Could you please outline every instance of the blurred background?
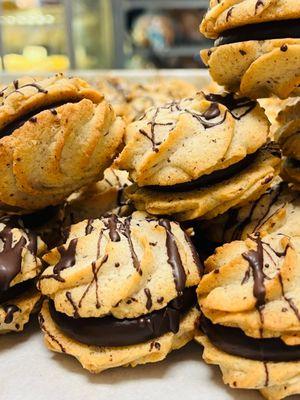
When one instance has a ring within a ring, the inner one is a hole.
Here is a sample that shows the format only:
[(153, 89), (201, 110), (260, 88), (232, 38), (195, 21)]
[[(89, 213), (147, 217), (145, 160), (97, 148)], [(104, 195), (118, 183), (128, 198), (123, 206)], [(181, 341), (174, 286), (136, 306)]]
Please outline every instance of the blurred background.
[(184, 68), (198, 68), (202, 66), (199, 54), (200, 49), (209, 46), (209, 42), (199, 32), (199, 25), (208, 5), (208, 0), (18, 0), (12, 1), (0, 0), (0, 44), (1, 70), (10, 73), (65, 71), (69, 69), (91, 70), (97, 69)]

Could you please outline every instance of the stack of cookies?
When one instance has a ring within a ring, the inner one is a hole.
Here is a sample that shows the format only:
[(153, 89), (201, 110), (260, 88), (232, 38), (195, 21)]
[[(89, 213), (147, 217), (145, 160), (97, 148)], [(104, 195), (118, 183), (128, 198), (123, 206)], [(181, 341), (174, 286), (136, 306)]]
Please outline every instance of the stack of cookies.
[(219, 86), (215, 94), (206, 89), (198, 93), (195, 87), (183, 81), (173, 81), (136, 85), (117, 78), (97, 83), (100, 92), (81, 79), (60, 75), (40, 80), (21, 78), (1, 90), (0, 119), (0, 161), (2, 168), (0, 190), (0, 333), (20, 331), (39, 308), (39, 321), (49, 350), (74, 356), (86, 370), (95, 373), (111, 368), (157, 362), (194, 339), (204, 347), (203, 357), (205, 362), (220, 365), (225, 383), (234, 388), (257, 389), (268, 399), (275, 400), (300, 392), (300, 221), (300, 134), (300, 101), (295, 97), (278, 115), (275, 133), (270, 134), (270, 122), (258, 99), (273, 94), (282, 98), (299, 95), (300, 76), (298, 67), (300, 55), (299, 28), (300, 6), (292, 0), (211, 0), (211, 7), (202, 24), (202, 32), (208, 37), (217, 39), (215, 47), (201, 54)]
[[(296, 190), (300, 183), (299, 122), (299, 101), (295, 98), (277, 116), (275, 138), (282, 150), (284, 157), (281, 175), (286, 183), (277, 178), (260, 197), (239, 208), (233, 208), (209, 221), (202, 224), (201, 231), (213, 244), (221, 246), (205, 262), (205, 272), (197, 291), (201, 314), (197, 339), (204, 347), (203, 357), (205, 362), (220, 365), (224, 382), (233, 388), (258, 389), (267, 399), (276, 400), (300, 392), (300, 343), (299, 339), (300, 323), (300, 288), (298, 280), (300, 261), (300, 210), (299, 195)], [(300, 33), (299, 28), (300, 4), (294, 1), (266, 0), (221, 1), (211, 0), (210, 8), (201, 25), (201, 31), (207, 37), (216, 39), (215, 46), (202, 52), (202, 58), (209, 68), (213, 78), (227, 89), (255, 99), (276, 95), (282, 99), (299, 94), (300, 72)]]

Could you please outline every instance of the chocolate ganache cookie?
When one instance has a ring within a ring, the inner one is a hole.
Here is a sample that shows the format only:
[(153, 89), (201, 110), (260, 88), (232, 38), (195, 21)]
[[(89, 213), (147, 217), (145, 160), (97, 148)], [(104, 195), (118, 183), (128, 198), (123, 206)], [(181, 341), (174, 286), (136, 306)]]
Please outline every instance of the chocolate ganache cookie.
[(79, 78), (67, 78), (60, 74), (53, 77), (41, 80), (35, 80), (31, 78), (23, 78), (11, 84), (0, 92), (2, 103), (0, 107), (0, 165), (2, 173), (0, 185), (0, 196), (1, 206), (5, 211), (22, 212), (27, 212), (60, 203), (72, 193), (83, 186), (101, 179), (104, 171), (111, 163), (113, 158), (121, 144), (124, 131), (124, 125), (121, 119), (116, 118), (111, 106), (104, 100), (102, 95)]
[(210, 69), (211, 77), (230, 91), (239, 91), (244, 95), (254, 98), (268, 97), (272, 93), (281, 98), (286, 98), (290, 96), (299, 94), (300, 75), (298, 66), (300, 61), (300, 2), (293, 0), (224, 0), (220, 2), (212, 0), (210, 9), (202, 22), (200, 30), (206, 37), (217, 39), (213, 48), (201, 52), (202, 59)]
[(135, 184), (124, 191), (134, 203), (137, 209), (156, 215), (172, 215), (179, 220), (192, 220), (200, 217), (208, 219), (260, 196), (270, 185), (274, 177), (278, 174), (280, 166), (280, 155), (275, 145), (264, 146), (268, 140), (269, 122), (262, 109), (256, 101), (226, 93), (221, 95), (200, 93), (195, 97), (172, 102), (157, 108), (152, 108), (147, 111), (144, 117), (128, 126), (125, 137), (126, 145), (116, 162), (119, 167), (128, 171)]
[(22, 331), (30, 316), (36, 309), (42, 295), (35, 289), (35, 279), (40, 273), (42, 269), (42, 263), (40, 258), (46, 250), (44, 242), (36, 235), (32, 232), (24, 228), (22, 221), (15, 217), (2, 217), (0, 220), (0, 334), (15, 331)]
[[(204, 347), (204, 360), (210, 363), (219, 365), (222, 371), (224, 382), (235, 388), (259, 389), (266, 398), (274, 400), (283, 398), (292, 394), (300, 394), (300, 291), (299, 287), (300, 265), (300, 197), (294, 191), (294, 198), (289, 198), (282, 193), (282, 205), (273, 203), (276, 195), (266, 208), (268, 212), (263, 217), (255, 218), (251, 221), (249, 231), (254, 231), (243, 241), (235, 241), (218, 248), (215, 254), (205, 261), (206, 276), (204, 275), (197, 290), (200, 307), (204, 316), (200, 323), (200, 331), (196, 338)], [(264, 207), (260, 207), (257, 214), (261, 214)], [(256, 226), (253, 230), (253, 221)]]
[(282, 174), (283, 179), (296, 185), (300, 185), (300, 99), (297, 99), (294, 103), (286, 106), (278, 115), (277, 119), (279, 126), (275, 134), (275, 138), (278, 142), (282, 150), (284, 156), (286, 157), (283, 165)]
[(43, 258), (49, 265), (40, 277), (39, 288), (48, 299), (44, 303), (40, 316), (40, 325), (45, 334), (46, 344), (51, 350), (72, 355), (78, 359), (82, 366), (92, 372), (97, 373), (109, 368), (141, 364), (160, 361), (170, 352), (183, 346), (194, 337), (195, 323), (199, 317), (199, 310), (195, 307), (196, 299), (195, 289), (200, 280), (202, 269), (198, 256), (189, 238), (177, 223), (151, 217), (146, 214), (138, 212), (129, 217), (122, 218), (112, 215), (106, 218), (85, 221), (71, 227), (65, 244), (49, 252)]

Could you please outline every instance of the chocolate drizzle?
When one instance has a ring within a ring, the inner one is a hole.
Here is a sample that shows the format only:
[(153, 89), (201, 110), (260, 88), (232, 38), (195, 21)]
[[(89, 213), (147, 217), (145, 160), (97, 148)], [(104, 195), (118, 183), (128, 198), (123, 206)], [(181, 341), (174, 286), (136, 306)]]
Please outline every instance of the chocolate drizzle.
[(70, 337), (82, 343), (90, 345), (109, 347), (116, 347), (132, 345), (146, 342), (150, 340), (155, 339), (169, 332), (178, 333), (181, 317), (197, 302), (195, 287), (185, 289), (185, 290), (180, 300), (176, 299), (172, 301), (163, 309), (132, 319), (117, 319), (111, 316), (99, 318), (82, 318), (76, 319), (56, 311), (52, 301), (49, 302), (49, 306), (51, 317), (61, 330)]
[(40, 327), (49, 337), (50, 339), (58, 345), (63, 353), (66, 353), (66, 351), (62, 344), (49, 332), (45, 326), (45, 321), (43, 316), (41, 313), (38, 315), (38, 319)]
[(6, 314), (4, 321), (5, 324), (9, 324), (13, 321), (14, 313), (21, 311), (19, 307), (15, 305), (4, 304), (6, 305), (2, 305), (2, 307)]
[(264, 261), (263, 249), (263, 245), (261, 240), (258, 236), (255, 240), (257, 245), (257, 250), (251, 250), (248, 252), (242, 254), (243, 258), (248, 262), (252, 270), (253, 274), (254, 285), (253, 290), (254, 297), (257, 299), (256, 306), (260, 310), (265, 304), (266, 291), (264, 283), (265, 275), (263, 271)]
[(0, 293), (8, 290), (12, 281), (21, 270), (22, 262), (22, 251), (26, 243), (26, 237), (21, 237), (17, 243), (13, 246), (13, 234), (11, 228), (5, 227), (0, 233), (0, 238), (3, 243), (3, 248), (0, 254)]
[(107, 229), (109, 229), (109, 235), (112, 242), (119, 242), (121, 239), (119, 234), (117, 230), (118, 217), (115, 215), (113, 214), (110, 216), (105, 220), (104, 219), (104, 223)]
[[(251, 112), (258, 104), (255, 100), (252, 100), (246, 97), (236, 97), (234, 93), (216, 94), (206, 94), (205, 97), (208, 101), (219, 103), (224, 105), (229, 111), (233, 118), (237, 120), (241, 120), (245, 116)], [(242, 112), (238, 112), (242, 110)]]
[(159, 225), (166, 229), (166, 243), (168, 259), (168, 263), (171, 265), (172, 269), (173, 276), (176, 289), (179, 296), (183, 293), (186, 283), (186, 275), (185, 271), (180, 255), (178, 247), (176, 241), (175, 237), (172, 232), (170, 222), (167, 220), (160, 220)]
[(93, 225), (94, 219), (88, 219), (87, 224), (85, 230), (85, 235), (89, 235), (91, 232), (92, 234), (93, 228), (94, 230)]
[(292, 299), (287, 297), (285, 293), (284, 286), (281, 274), (279, 274), (278, 277), (280, 285), (281, 285), (282, 295), (285, 300), (294, 313), (299, 322), (300, 322), (300, 314), (299, 310)]
[(150, 290), (147, 288), (145, 288), (144, 291), (145, 294), (147, 299), (146, 305), (146, 309), (149, 311), (152, 307), (153, 303), (152, 302), (152, 298)]

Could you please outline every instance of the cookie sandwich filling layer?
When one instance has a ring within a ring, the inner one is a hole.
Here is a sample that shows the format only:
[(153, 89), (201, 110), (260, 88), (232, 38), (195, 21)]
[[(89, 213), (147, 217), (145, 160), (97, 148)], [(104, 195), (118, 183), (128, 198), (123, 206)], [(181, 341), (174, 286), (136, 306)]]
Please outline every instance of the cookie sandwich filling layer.
[(231, 29), (223, 32), (220, 36), (215, 42), (215, 46), (218, 46), (235, 43), (249, 41), (260, 41), (265, 40), (280, 39), (291, 38), (300, 39), (300, 19), (291, 19), (289, 20), (285, 20), (266, 22), (248, 25), (236, 28)]

